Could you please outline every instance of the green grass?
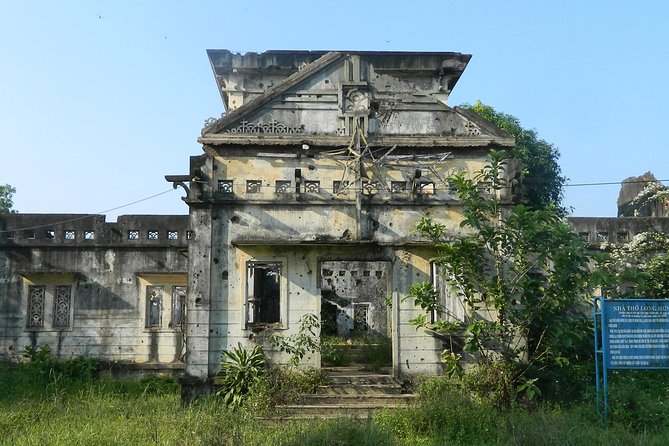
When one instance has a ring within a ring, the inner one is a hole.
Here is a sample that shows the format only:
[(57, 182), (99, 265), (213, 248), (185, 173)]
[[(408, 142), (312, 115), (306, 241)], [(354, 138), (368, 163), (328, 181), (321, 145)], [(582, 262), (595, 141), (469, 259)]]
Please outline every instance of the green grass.
[(665, 375), (642, 374), (613, 376), (612, 381), (626, 384), (612, 393), (612, 424), (604, 425), (596, 417), (593, 403), (588, 399), (566, 406), (544, 404), (531, 411), (519, 408), (503, 411), (494, 410), (485, 402), (467, 397), (455, 386), (443, 379), (432, 380), (421, 386), (418, 401), (413, 407), (381, 413), (371, 420), (336, 419), (332, 420), (273, 423), (255, 418), (256, 408), (252, 406), (233, 411), (214, 398), (205, 398), (185, 407), (180, 403), (178, 386), (173, 379), (151, 378), (136, 382), (117, 380), (105, 373), (79, 378), (62, 373), (59, 377), (36, 368), (0, 365), (0, 444), (15, 445), (316, 445), (528, 445), (669, 445), (669, 426), (665, 421), (668, 414), (664, 408), (667, 398)]

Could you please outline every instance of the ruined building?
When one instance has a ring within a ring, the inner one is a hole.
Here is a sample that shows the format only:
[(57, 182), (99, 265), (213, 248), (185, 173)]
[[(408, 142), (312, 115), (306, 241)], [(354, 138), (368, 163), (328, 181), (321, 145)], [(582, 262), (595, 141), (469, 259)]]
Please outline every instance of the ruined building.
[[(1, 353), (6, 356), (29, 345), (47, 345), (63, 355), (88, 354), (109, 359), (185, 367), (187, 375), (205, 380), (218, 370), (222, 350), (238, 346), (266, 345), (269, 334), (291, 335), (297, 332), (300, 318), (308, 312), (332, 323), (328, 329), (342, 336), (386, 336), (392, 341), (392, 363), (395, 374), (439, 373), (442, 342), (408, 323), (422, 312), (404, 299), (413, 283), (437, 279), (430, 261), (434, 249), (413, 230), (422, 216), (430, 216), (456, 235), (462, 218), (459, 202), (444, 180), (459, 171), (471, 175), (483, 166), (491, 149), (504, 150), (513, 147), (514, 139), (471, 112), (448, 106), (448, 97), (471, 57), (460, 53), (271, 51), (241, 55), (225, 50), (209, 50), (209, 57), (227, 114), (207, 122), (199, 139), (204, 152), (190, 158), (190, 167), (184, 175), (169, 175), (165, 179), (184, 189), (190, 217), (127, 217), (108, 224), (96, 217), (58, 224), (71, 216), (7, 216), (0, 219), (1, 231), (35, 226), (41, 229), (0, 237)], [(443, 303), (457, 317), (461, 306), (444, 291)], [(320, 366), (319, 353), (305, 357), (305, 365)], [(278, 352), (266, 349), (273, 361), (286, 360)], [(512, 190), (497, 191), (511, 204)]]
[(669, 191), (650, 171), (640, 176), (627, 178), (623, 180), (617, 202), (618, 210), (618, 217), (569, 217), (569, 223), (580, 236), (591, 244), (598, 245), (603, 243), (622, 244), (629, 242), (637, 235), (647, 232), (669, 233)]
[(102, 215), (42, 214), (10, 214), (0, 216), (0, 333), (0, 358), (18, 360), (26, 346), (41, 347), (47, 345), (58, 359), (82, 355), (130, 363), (148, 363), (152, 368), (182, 370), (185, 347), (181, 326), (184, 322), (187, 273), (188, 216), (121, 216), (116, 223), (107, 223)]
[[(430, 280), (432, 247), (413, 230), (422, 216), (429, 216), (457, 233), (461, 219), (458, 201), (444, 179), (458, 172), (473, 173), (483, 167), (489, 150), (512, 148), (514, 139), (471, 112), (448, 106), (448, 98), (471, 56), (455, 53), (335, 52), (278, 51), (240, 55), (223, 49), (207, 52), (228, 114), (207, 123), (200, 138), (204, 154), (192, 157), (189, 175), (167, 179), (191, 184), (185, 200), (190, 210), (190, 226), (194, 235), (189, 244), (189, 270), (186, 333), (188, 375), (204, 378), (218, 370), (222, 349), (265, 342), (269, 334), (295, 334), (300, 317), (307, 312), (322, 316), (335, 313), (336, 332), (365, 331), (390, 337), (393, 348), (393, 366), (396, 373), (438, 373), (442, 342), (408, 325), (421, 311), (404, 299), (413, 283)], [(318, 353), (304, 359), (308, 365), (319, 366)], [(458, 307), (456, 302), (446, 302), (447, 308)], [(510, 200), (510, 190), (501, 191)], [(270, 350), (274, 360), (282, 359)]]

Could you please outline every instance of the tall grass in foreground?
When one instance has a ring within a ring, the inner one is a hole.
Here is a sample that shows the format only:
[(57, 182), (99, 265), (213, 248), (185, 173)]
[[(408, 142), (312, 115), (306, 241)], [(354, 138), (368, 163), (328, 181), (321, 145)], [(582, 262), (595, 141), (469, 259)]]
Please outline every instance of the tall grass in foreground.
[[(533, 411), (518, 408), (506, 411), (494, 410), (487, 404), (464, 395), (460, 389), (445, 379), (430, 380), (420, 388), (420, 397), (414, 406), (382, 413), (370, 420), (341, 419), (308, 421), (272, 422), (256, 419), (257, 409), (253, 405), (230, 410), (216, 398), (205, 398), (185, 407), (181, 406), (177, 384), (170, 378), (150, 378), (138, 382), (117, 380), (108, 375), (79, 379), (65, 374), (39, 373), (27, 369), (0, 365), (0, 444), (19, 445), (291, 445), (299, 446), (320, 445), (537, 445), (669, 445), (669, 426), (660, 423), (668, 413), (662, 409), (667, 393), (640, 395), (639, 386), (655, 385), (657, 378), (635, 375), (635, 382), (621, 374), (627, 387), (638, 386), (635, 396), (626, 393), (611, 404), (615, 422), (608, 427), (598, 422), (593, 405), (585, 402), (563, 407), (545, 405)], [(649, 409), (650, 424), (640, 421), (645, 409), (650, 400), (656, 401)]]

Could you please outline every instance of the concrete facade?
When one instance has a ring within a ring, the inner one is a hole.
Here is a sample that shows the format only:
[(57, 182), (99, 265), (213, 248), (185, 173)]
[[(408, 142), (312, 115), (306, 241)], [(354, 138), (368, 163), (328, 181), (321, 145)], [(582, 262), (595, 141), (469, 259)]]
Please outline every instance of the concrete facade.
[[(405, 298), (414, 283), (431, 280), (438, 286), (430, 259), (435, 254), (430, 242), (419, 237), (414, 227), (425, 216), (443, 224), (452, 236), (460, 233), (461, 204), (445, 179), (459, 172), (471, 177), (485, 165), (490, 150), (508, 150), (515, 140), (469, 111), (448, 106), (448, 98), (471, 56), (457, 53), (339, 52), (278, 51), (240, 55), (226, 50), (209, 50), (209, 57), (227, 113), (219, 119), (208, 119), (199, 139), (204, 153), (191, 157), (188, 174), (165, 176), (168, 181), (185, 189), (189, 216), (121, 216), (116, 223), (107, 223), (103, 216), (13, 214), (0, 217), (0, 352), (3, 358), (17, 359), (24, 347), (48, 345), (58, 358), (85, 355), (116, 361), (184, 366), (189, 377), (206, 380), (218, 371), (223, 349), (261, 344), (273, 361), (287, 360), (266, 342), (271, 334), (294, 335), (303, 314), (332, 315), (338, 336), (388, 336), (392, 343), (392, 364), (395, 375), (439, 374), (442, 341), (408, 323), (423, 312)], [(505, 203), (512, 204), (516, 193), (511, 187), (497, 192)], [(511, 185), (519, 176), (519, 166), (510, 162), (506, 174)], [(304, 358), (304, 365), (321, 366), (318, 352)], [(457, 302), (442, 302), (448, 308), (458, 308)]]
[[(457, 53), (418, 53), (274, 51), (241, 55), (224, 50), (210, 50), (209, 55), (218, 87), (228, 111), (222, 118), (209, 120), (202, 132), (203, 155), (192, 157), (189, 175), (167, 177), (186, 188), (193, 237), (189, 245), (187, 344), (187, 375), (207, 379), (219, 369), (221, 350), (261, 343), (274, 361), (286, 360), (266, 343), (270, 334), (295, 335), (300, 317), (307, 312), (322, 316), (324, 307), (336, 307), (339, 334), (358, 329), (391, 336), (394, 372), (398, 375), (439, 373), (442, 342), (408, 324), (422, 312), (404, 299), (413, 283), (431, 279), (431, 245), (413, 230), (424, 215), (444, 224), (452, 235), (459, 233), (461, 217), (459, 201), (444, 179), (460, 171), (470, 176), (483, 167), (490, 149), (504, 150), (513, 146), (513, 139), (473, 113), (448, 106), (448, 96), (471, 56)], [(321, 366), (318, 352), (304, 359), (305, 365)], [(512, 190), (501, 190), (502, 199), (512, 202)], [(517, 169), (508, 169), (509, 180), (518, 175)]]
[(10, 214), (0, 216), (0, 352), (0, 359), (18, 360), (26, 347), (48, 346), (57, 359), (66, 359), (81, 355), (118, 362), (173, 365), (177, 369), (183, 368), (185, 348), (182, 331), (186, 293), (188, 216), (121, 216), (116, 223), (107, 223), (103, 215), (41, 214)]

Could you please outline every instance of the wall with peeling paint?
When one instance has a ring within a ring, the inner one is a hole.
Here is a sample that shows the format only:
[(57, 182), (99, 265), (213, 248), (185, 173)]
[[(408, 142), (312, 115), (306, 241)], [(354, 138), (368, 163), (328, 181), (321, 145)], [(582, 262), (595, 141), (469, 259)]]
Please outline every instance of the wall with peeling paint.
[[(485, 164), (489, 150), (512, 148), (514, 139), (472, 113), (447, 106), (447, 98), (471, 56), (454, 53), (315, 52), (281, 51), (240, 55), (224, 50), (208, 51), (219, 89), (228, 112), (223, 118), (208, 120), (200, 138), (205, 154), (191, 158), (188, 202), (194, 236), (190, 246), (189, 311), (198, 311), (197, 319), (188, 318), (188, 373), (204, 379), (218, 371), (222, 349), (262, 344), (274, 362), (288, 359), (266, 343), (270, 334), (296, 335), (300, 318), (305, 313), (321, 314), (323, 302), (338, 302), (342, 333), (349, 329), (354, 303), (370, 305), (366, 316), (379, 334), (389, 334), (393, 345), (393, 367), (396, 374), (439, 373), (442, 342), (410, 325), (409, 320), (423, 313), (405, 298), (413, 283), (431, 279), (430, 259), (435, 251), (414, 229), (423, 216), (442, 223), (450, 236), (460, 234), (461, 206), (446, 178), (458, 173), (471, 177)], [(254, 265), (269, 264), (280, 273), (280, 319), (270, 323), (253, 323), (258, 303)], [(303, 365), (321, 366), (318, 352), (303, 359)], [(374, 270), (375, 281), (356, 279), (357, 274)], [(514, 192), (509, 188), (498, 192), (510, 204)], [(510, 180), (518, 174), (518, 166), (511, 162), (507, 173)], [(338, 269), (335, 275), (323, 276), (327, 268)]]
[[(140, 363), (183, 363), (183, 336), (180, 326), (172, 326), (173, 309), (171, 302), (173, 289), (180, 290), (186, 285), (188, 216), (121, 216), (116, 223), (106, 223), (104, 216), (22, 214), (0, 215), (0, 309), (0, 358), (18, 360), (26, 346), (38, 347), (48, 346), (56, 358), (65, 359), (81, 355), (107, 360)], [(159, 321), (152, 327), (147, 326), (147, 287), (161, 287), (162, 306)], [(70, 319), (64, 327), (55, 323), (56, 314), (54, 290), (56, 286), (65, 287), (71, 293), (69, 307), (59, 310), (69, 314)], [(43, 308), (33, 308), (31, 317), (29, 299), (30, 290), (44, 286)]]

